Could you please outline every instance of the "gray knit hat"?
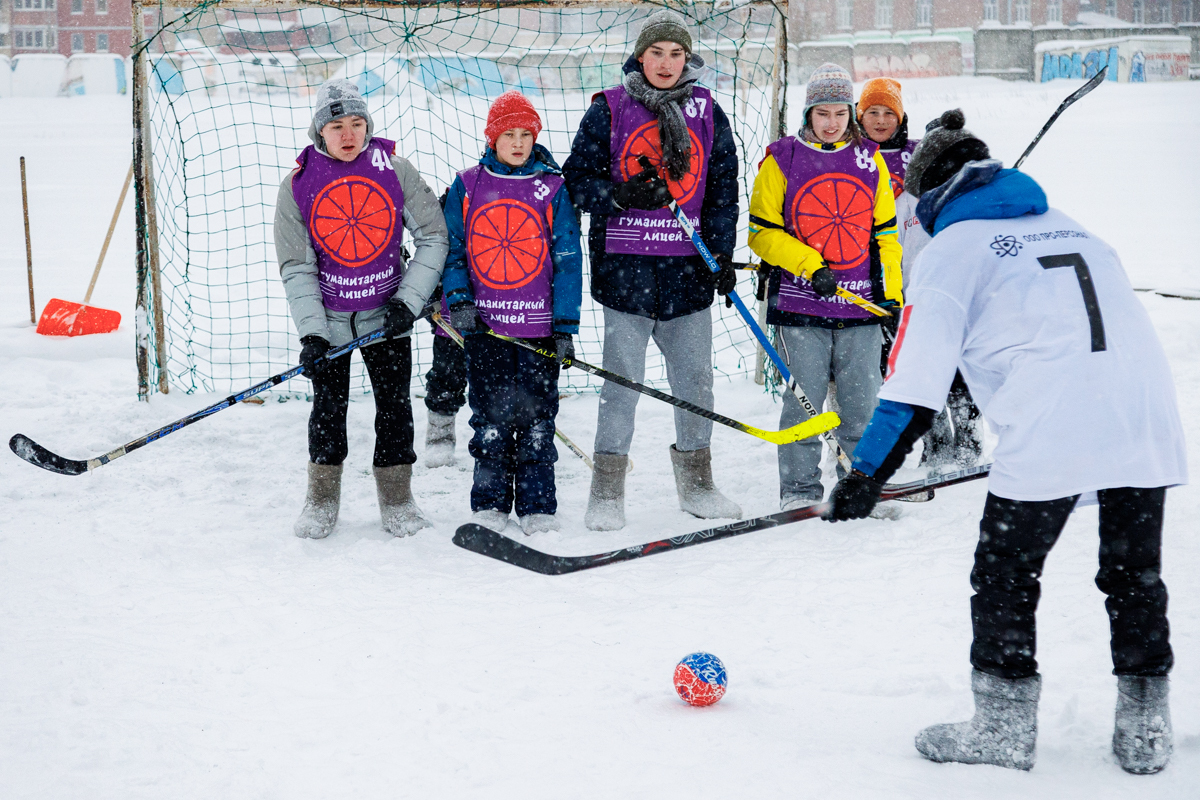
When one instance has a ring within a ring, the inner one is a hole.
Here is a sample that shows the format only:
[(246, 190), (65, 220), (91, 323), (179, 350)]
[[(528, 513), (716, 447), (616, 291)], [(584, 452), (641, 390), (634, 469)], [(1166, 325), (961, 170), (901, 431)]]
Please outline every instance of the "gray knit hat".
[(913, 152), (906, 171), (904, 181), (905, 191), (916, 197), (944, 183), (967, 162), (991, 158), (986, 144), (964, 128), (965, 116), (960, 108), (947, 111), (927, 124), (926, 133)]
[(634, 57), (640, 57), (652, 45), (658, 42), (667, 41), (679, 44), (690, 54), (692, 50), (692, 38), (688, 30), (686, 19), (680, 14), (672, 10), (664, 9), (652, 14), (648, 17), (637, 38), (634, 49)]
[(361, 116), (367, 121), (367, 142), (373, 134), (373, 122), (367, 108), (366, 102), (356, 84), (345, 79), (335, 78), (325, 82), (318, 91), (316, 107), (309, 131), (309, 137), (320, 150), (325, 150), (325, 143), (319, 133), (325, 125), (338, 118), (348, 116)]
[(851, 114), (853, 119), (854, 106), (853, 87), (850, 74), (847, 70), (835, 64), (827, 62), (818, 67), (809, 78), (806, 89), (806, 97), (802, 115), (807, 124), (809, 110), (816, 105), (831, 104), (846, 104), (850, 106)]

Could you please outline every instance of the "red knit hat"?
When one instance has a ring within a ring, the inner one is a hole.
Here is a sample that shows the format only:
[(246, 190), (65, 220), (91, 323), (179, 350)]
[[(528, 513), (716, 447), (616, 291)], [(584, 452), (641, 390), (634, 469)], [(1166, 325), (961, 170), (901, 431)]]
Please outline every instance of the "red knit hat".
[(499, 135), (514, 128), (523, 128), (532, 132), (535, 141), (542, 128), (541, 119), (530, 101), (518, 91), (507, 91), (496, 98), (489, 109), (486, 127), (484, 131), (487, 145), (493, 148)]

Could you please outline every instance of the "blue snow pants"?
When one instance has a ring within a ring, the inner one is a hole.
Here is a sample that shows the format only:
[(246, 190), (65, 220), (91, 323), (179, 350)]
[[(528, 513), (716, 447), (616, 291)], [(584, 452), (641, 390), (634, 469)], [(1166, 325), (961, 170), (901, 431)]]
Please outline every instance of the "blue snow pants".
[[(534, 514), (555, 514), (557, 507), (553, 465), (558, 457), (555, 445), (555, 420), (559, 405), (558, 386), (559, 366), (554, 360), (485, 334), (476, 334), (466, 337), (468, 400), (472, 412), (470, 424), (474, 431), (468, 450), (476, 460), (471, 495), (471, 511), (496, 510), (508, 513), (515, 507), (518, 517)], [(553, 352), (553, 340), (536, 340)]]

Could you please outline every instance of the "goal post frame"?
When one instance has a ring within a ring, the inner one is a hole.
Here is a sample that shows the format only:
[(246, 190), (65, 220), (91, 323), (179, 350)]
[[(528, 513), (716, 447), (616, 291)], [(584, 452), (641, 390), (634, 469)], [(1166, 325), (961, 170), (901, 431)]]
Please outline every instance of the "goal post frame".
[[(167, 336), (161, 278), (150, 106), (150, 47), (145, 24), (146, 13), (169, 9), (205, 11), (221, 8), (264, 11), (307, 8), (370, 9), (435, 8), (439, 6), (472, 7), (487, 11), (516, 9), (547, 10), (567, 8), (599, 8), (622, 5), (614, 0), (328, 0), (317, 2), (295, 0), (132, 0), (132, 107), (136, 276), (135, 341), (139, 400), (147, 401), (155, 388), (165, 395), (171, 390), (167, 366)], [(786, 135), (787, 108), (789, 0), (695, 0), (695, 5), (707, 6), (715, 11), (727, 4), (773, 8), (776, 19), (775, 54), (772, 66), (769, 127), (773, 141)], [(765, 352), (758, 344), (753, 377), (760, 386), (765, 380)], [(657, 5), (667, 8), (685, 6), (680, 0), (639, 0), (646, 5)], [(758, 315), (765, 320), (766, 300), (758, 302)]]

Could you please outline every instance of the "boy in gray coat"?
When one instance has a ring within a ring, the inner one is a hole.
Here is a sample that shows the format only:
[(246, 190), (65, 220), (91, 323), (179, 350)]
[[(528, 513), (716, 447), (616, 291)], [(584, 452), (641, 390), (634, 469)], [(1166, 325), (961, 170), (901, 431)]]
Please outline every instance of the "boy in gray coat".
[[(298, 537), (323, 538), (331, 533), (338, 516), (342, 468), (347, 452), (346, 420), (351, 353), (331, 361), (317, 360), (331, 349), (383, 326), (387, 336), (360, 350), (369, 374), (376, 403), (374, 470), (384, 528), (394, 536), (406, 536), (430, 525), (412, 499), (413, 422), (409, 385), (412, 370), (411, 335), (413, 323), (438, 284), (448, 249), (447, 228), (437, 199), (409, 161), (395, 154), (395, 142), (373, 136), (374, 126), (363, 97), (353, 83), (335, 78), (321, 86), (309, 135), (313, 142), (297, 157), (298, 166), (281, 183), (273, 226), (277, 255), (289, 305), (302, 344), (301, 363), (313, 383), (314, 400), (309, 422), (308, 490), (304, 509), (294, 528)], [(412, 234), (416, 253), (406, 263), (401, 246), (405, 228)]]

